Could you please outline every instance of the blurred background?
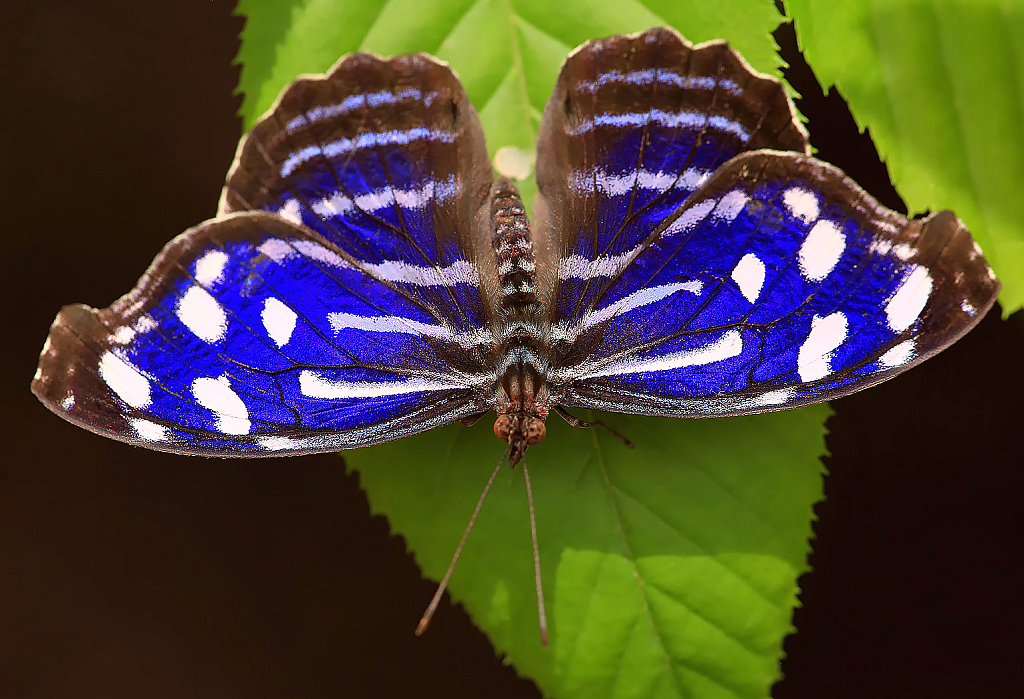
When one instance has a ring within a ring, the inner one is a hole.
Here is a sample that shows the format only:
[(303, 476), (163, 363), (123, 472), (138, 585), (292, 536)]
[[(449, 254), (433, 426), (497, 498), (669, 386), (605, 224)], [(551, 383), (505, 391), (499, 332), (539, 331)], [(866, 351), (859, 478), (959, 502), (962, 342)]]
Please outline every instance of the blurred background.
[[(231, 2), (89, 3), (49, 0), (0, 9), (5, 94), (0, 115), (4, 216), (0, 274), (9, 326), (0, 345), (0, 431), (6, 438), (0, 474), (0, 697), (20, 699), (79, 697), (230, 697), (443, 696), (532, 697), (538, 691), (504, 664), (460, 609), (442, 605), (428, 634), (418, 639), (411, 632), (433, 590), (382, 518), (371, 518), (359, 484), (336, 455), (239, 462), (184, 458), (142, 450), (91, 435), (51, 415), (29, 393), (29, 384), (48, 326), (61, 305), (75, 301), (102, 307), (129, 289), (167, 240), (212, 215), (240, 134), (235, 57), (242, 23)], [(954, 697), (1022, 694), (1019, 661), (1024, 655), (1024, 605), (1020, 603), (1024, 480), (1021, 469), (1024, 313), (1001, 322), (998, 308), (955, 347), (892, 382), (832, 404), (824, 504), (818, 505), (810, 573), (801, 578), (802, 596), (774, 697)], [(776, 32), (816, 148), (886, 204), (904, 211), (868, 138), (859, 135), (840, 97), (825, 97), (799, 55), (791, 27)]]

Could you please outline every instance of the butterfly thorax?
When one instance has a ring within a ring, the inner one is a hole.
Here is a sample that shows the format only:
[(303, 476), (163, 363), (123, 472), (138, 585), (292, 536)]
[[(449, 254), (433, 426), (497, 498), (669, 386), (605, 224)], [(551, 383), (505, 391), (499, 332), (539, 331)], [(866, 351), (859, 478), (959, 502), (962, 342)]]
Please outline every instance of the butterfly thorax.
[(511, 464), (516, 464), (527, 446), (543, 441), (545, 433), (544, 421), (549, 413), (550, 399), (547, 383), (549, 362), (539, 299), (536, 294), (534, 249), (524, 205), (516, 185), (502, 177), (493, 185), (491, 193), (491, 220), (492, 242), (497, 258), (500, 294), (497, 329), (499, 345), (497, 373), (498, 379), (496, 409), (498, 416), (494, 428), (496, 436), (511, 445)]

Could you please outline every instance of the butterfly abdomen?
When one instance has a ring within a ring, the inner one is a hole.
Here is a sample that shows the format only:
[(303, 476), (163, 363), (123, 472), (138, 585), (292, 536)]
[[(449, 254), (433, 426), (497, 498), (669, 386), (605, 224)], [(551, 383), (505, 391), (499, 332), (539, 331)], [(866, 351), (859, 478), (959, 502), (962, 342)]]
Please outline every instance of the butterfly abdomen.
[(533, 247), (528, 220), (522, 200), (517, 187), (512, 181), (502, 178), (493, 185), (491, 195), (491, 219), (492, 241), (497, 257), (501, 296), (501, 312), (507, 317), (536, 316), (539, 309), (535, 286), (535, 264)]
[(548, 412), (547, 376), (549, 363), (540, 305), (536, 290), (534, 249), (524, 205), (516, 185), (508, 179), (500, 178), (493, 186), (491, 192), (491, 219), (492, 243), (496, 254), (500, 288), (498, 335), (500, 341), (498, 374), (499, 394), (497, 410), (501, 414), (534, 415), (544, 420)]

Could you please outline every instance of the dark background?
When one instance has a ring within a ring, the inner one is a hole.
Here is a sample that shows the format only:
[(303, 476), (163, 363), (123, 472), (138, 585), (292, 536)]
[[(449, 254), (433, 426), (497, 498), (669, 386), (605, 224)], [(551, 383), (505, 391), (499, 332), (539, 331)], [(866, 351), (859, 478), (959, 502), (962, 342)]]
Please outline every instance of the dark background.
[[(382, 518), (370, 518), (365, 498), (336, 455), (244, 462), (190, 459), (142, 450), (94, 436), (52, 416), (27, 389), (49, 324), (61, 304), (77, 301), (103, 307), (129, 288), (165, 241), (212, 214), (240, 133), (235, 58), (242, 23), (227, 2), (69, 2), (29, 2), (0, 18), (5, 95), (0, 103), (4, 219), (0, 266), (7, 330), (3, 331), (0, 417), (5, 443), (0, 478), (0, 696), (7, 698), (162, 697), (537, 696), (534, 686), (504, 665), (461, 610), (443, 606), (425, 638), (410, 633), (435, 585), (424, 579)], [(1002, 323), (997, 309), (955, 347), (896, 380), (833, 404), (825, 503), (819, 504), (811, 572), (800, 580), (803, 592), (775, 697), (955, 697), (1024, 694), (1019, 665), (1024, 655), (1022, 569), (1022, 314)], [(798, 55), (791, 29), (779, 32), (816, 148), (890, 206), (902, 208), (868, 139), (859, 135), (840, 98), (824, 96)]]

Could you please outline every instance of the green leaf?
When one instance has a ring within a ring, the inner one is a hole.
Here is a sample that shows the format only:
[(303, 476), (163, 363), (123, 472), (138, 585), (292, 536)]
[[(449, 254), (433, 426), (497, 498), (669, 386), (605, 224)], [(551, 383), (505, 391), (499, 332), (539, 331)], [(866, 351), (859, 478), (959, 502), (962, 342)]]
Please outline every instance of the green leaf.
[(1000, 300), (1007, 317), (1024, 303), (1024, 223), (1020, 214), (1020, 191), (1024, 170), (1024, 4), (1002, 0), (875, 0), (790, 0), (786, 3), (806, 58), (822, 84), (837, 86), (861, 128), (868, 128), (898, 190), (912, 211), (953, 209), (968, 225), (1004, 285)]
[[(451, 592), (502, 651), (548, 695), (562, 697), (765, 697), (777, 675), (782, 639), (790, 630), (798, 575), (805, 571), (813, 503), (820, 498), (825, 405), (792, 411), (739, 418), (687, 421), (607, 415), (601, 417), (637, 444), (631, 451), (603, 431), (572, 429), (554, 417), (548, 424), (548, 439), (528, 452), (551, 633), (551, 647), (543, 649), (539, 640), (526, 493), (521, 471), (503, 471), (490, 494), (451, 581)], [(469, 429), (456, 425), (378, 447), (346, 453), (347, 462), (358, 470), (375, 512), (386, 514), (394, 531), (402, 533), (426, 575), (440, 579), (502, 447), (485, 424)]]
[[(607, 416), (603, 418), (638, 444), (633, 452), (601, 432), (569, 429), (556, 418), (549, 423), (547, 441), (529, 451), (551, 631), (551, 647), (542, 648), (538, 634), (526, 499), (521, 470), (500, 474), (449, 588), (501, 652), (548, 695), (563, 697), (765, 697), (779, 674), (782, 638), (790, 631), (798, 575), (805, 570), (813, 502), (820, 500), (825, 405), (785, 413), (723, 420), (679, 421)], [(504, 145), (532, 150), (540, 115), (561, 63), (571, 49), (588, 38), (673, 24), (694, 42), (726, 37), (759, 70), (775, 73), (780, 64), (770, 32), (779, 20), (770, 1), (719, 3), (710, 13), (704, 0), (599, 3), (585, 0), (479, 0), (394, 0), (383, 2), (241, 0), (239, 10), (248, 17), (241, 52), (244, 119), (248, 128), (297, 74), (326, 71), (346, 51), (367, 50), (388, 54), (425, 50), (448, 61), (461, 77), (483, 120), (491, 154)], [(394, 531), (404, 536), (427, 576), (439, 579), (502, 447), (484, 424), (469, 430), (458, 425), (378, 447), (347, 452), (348, 463), (359, 472), (375, 512), (386, 514)]]

